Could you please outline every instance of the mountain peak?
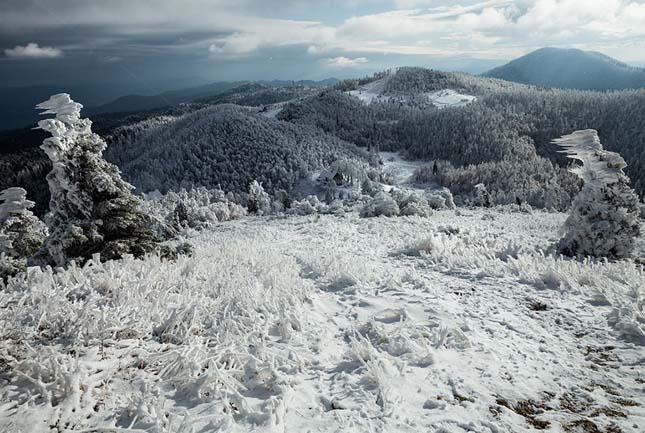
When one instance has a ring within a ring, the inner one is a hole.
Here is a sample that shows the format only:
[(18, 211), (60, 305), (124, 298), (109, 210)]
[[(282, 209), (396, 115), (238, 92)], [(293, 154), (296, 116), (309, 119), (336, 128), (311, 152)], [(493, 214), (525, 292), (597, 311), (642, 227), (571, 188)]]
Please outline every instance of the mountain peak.
[(548, 87), (567, 88), (585, 90), (615, 90), (645, 87), (645, 69), (632, 66), (596, 51), (586, 51), (574, 48), (564, 48), (546, 47), (537, 50), (483, 74), (484, 76), (522, 83)]

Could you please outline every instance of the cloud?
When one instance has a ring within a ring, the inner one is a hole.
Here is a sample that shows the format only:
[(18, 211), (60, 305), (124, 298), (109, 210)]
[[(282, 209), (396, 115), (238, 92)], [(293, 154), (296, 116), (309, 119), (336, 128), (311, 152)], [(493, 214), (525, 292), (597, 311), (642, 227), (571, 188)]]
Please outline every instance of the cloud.
[(327, 66), (335, 68), (352, 68), (364, 65), (370, 61), (365, 57), (350, 58), (342, 56), (337, 57), (324, 59)]
[(29, 43), (25, 46), (17, 46), (4, 50), (5, 56), (13, 58), (26, 58), (30, 59), (45, 58), (57, 58), (62, 56), (63, 52), (59, 49), (51, 47), (41, 47), (36, 43)]
[(55, 8), (46, 9), (46, 3), (33, 0), (4, 0), (8, 5), (0, 16), (0, 43), (10, 47), (24, 39), (41, 41), (43, 45), (64, 47), (65, 52), (88, 51), (128, 58), (147, 55), (166, 56), (187, 54), (217, 60), (259, 57), (281, 50), (306, 61), (337, 56), (352, 60), (366, 55), (375, 62), (370, 53), (455, 57), (475, 57), (493, 59), (508, 59), (542, 46), (574, 46), (591, 49), (601, 48), (609, 54), (632, 53), (627, 57), (642, 58), (645, 51), (645, 0), (377, 0), (320, 0), (314, 4), (309, 0), (158, 0), (152, 2), (124, 0), (58, 0)]

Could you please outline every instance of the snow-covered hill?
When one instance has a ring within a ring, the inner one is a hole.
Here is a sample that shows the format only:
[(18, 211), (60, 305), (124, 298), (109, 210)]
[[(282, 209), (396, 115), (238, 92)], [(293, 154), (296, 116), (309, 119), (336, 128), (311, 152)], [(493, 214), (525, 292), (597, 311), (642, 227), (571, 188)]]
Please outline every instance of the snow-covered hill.
[(168, 117), (149, 120), (117, 129), (112, 135), (106, 155), (107, 159), (119, 166), (128, 181), (144, 192), (158, 190), (164, 192), (190, 186), (220, 187), (227, 191), (246, 192), (251, 181), (259, 180), (270, 193), (280, 189), (290, 190), (296, 182), (313, 170), (322, 168), (341, 158), (353, 159), (358, 164), (367, 163), (369, 156), (366, 151), (309, 126), (297, 125), (268, 118), (257, 114), (257, 108), (243, 107), (232, 105), (217, 105), (174, 118)]
[[(394, 100), (406, 100), (409, 95), (385, 93), (387, 88), (387, 83), (391, 77), (386, 77), (361, 86), (359, 89), (346, 92), (352, 96), (356, 97), (363, 102), (368, 105), (375, 102), (380, 102)], [(444, 89), (435, 91), (423, 93), (429, 103), (440, 109), (450, 107), (461, 107), (477, 100), (476, 96), (464, 94), (451, 89)]]
[(640, 432), (645, 425), (643, 356), (645, 271), (633, 263), (583, 263), (552, 257), (547, 252), (566, 216), (558, 213), (513, 213), (505, 209), (441, 211), (428, 218), (360, 218), (354, 213), (332, 216), (246, 218), (190, 235), (196, 253), (173, 262), (151, 257), (143, 261), (95, 262), (56, 273), (35, 269), (0, 293), (0, 431), (16, 433), (76, 431), (95, 432), (429, 432), (522, 432), (543, 429), (554, 432)]

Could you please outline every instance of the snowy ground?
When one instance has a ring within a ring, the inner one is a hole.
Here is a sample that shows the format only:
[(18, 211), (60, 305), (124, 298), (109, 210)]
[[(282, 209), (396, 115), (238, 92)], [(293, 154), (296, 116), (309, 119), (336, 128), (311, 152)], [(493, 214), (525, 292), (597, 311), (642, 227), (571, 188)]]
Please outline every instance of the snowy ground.
[(429, 164), (427, 161), (413, 160), (414, 161), (405, 160), (396, 152), (380, 152), (379, 154), (383, 163), (383, 172), (392, 178), (394, 185), (411, 185), (414, 183), (413, 176), (416, 169)]
[[(451, 107), (462, 107), (477, 100), (477, 97), (471, 95), (463, 94), (451, 89), (444, 89), (439, 91), (424, 93), (428, 101), (440, 109)], [(393, 97), (383, 93), (384, 85), (388, 79), (387, 77), (382, 79), (371, 82), (361, 87), (360, 89), (347, 92), (350, 95), (356, 97), (368, 105), (374, 102), (386, 101), (392, 99), (399, 100), (406, 97), (399, 95)]]
[(292, 101), (282, 102), (265, 106), (257, 112), (262, 116), (269, 118), (274, 118), (284, 109), (285, 105)]
[(196, 248), (195, 256), (168, 263), (155, 258), (89, 265), (59, 273), (33, 271), (25, 281), (15, 282), (0, 294), (0, 334), (4, 342), (0, 350), (0, 431), (18, 433), (77, 431), (94, 432), (521, 432), (542, 429), (553, 432), (641, 432), (645, 430), (644, 271), (632, 263), (581, 263), (556, 259), (540, 252), (554, 242), (565, 215), (544, 213), (524, 214), (501, 210), (441, 211), (426, 219), (414, 217), (362, 219), (356, 215), (254, 218), (225, 223), (190, 237)]
[(436, 92), (428, 93), (427, 95), (429, 99), (434, 105), (440, 109), (450, 107), (461, 107), (471, 103), (477, 100), (476, 96), (462, 94), (451, 89), (445, 89)]

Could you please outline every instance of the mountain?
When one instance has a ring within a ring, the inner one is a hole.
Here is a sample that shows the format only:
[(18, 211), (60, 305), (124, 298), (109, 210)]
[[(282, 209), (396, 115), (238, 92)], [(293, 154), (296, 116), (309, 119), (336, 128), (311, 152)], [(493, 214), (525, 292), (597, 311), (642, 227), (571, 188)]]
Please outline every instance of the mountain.
[(121, 97), (106, 104), (90, 108), (86, 111), (91, 114), (144, 111), (189, 102), (196, 99), (204, 98), (215, 95), (239, 86), (241, 82), (217, 82), (206, 85), (165, 92), (159, 94), (147, 96), (145, 95), (129, 95)]
[(0, 88), (0, 113), (0, 130), (24, 127), (35, 124), (40, 117), (35, 109), (35, 105), (47, 99), (51, 95), (63, 92), (72, 94), (75, 99), (87, 107), (106, 103), (118, 96), (132, 92), (132, 88), (117, 87), (109, 84), (100, 84), (95, 86), (85, 85), (53, 85), (43, 86), (9, 87)]
[(239, 88), (241, 92), (246, 92), (251, 87), (255, 88), (266, 87), (272, 88), (303, 87), (309, 87), (313, 88), (324, 87), (335, 84), (338, 80), (332, 78), (327, 80), (317, 81), (291, 81), (281, 80), (250, 82), (217, 82), (206, 85), (165, 92), (160, 94), (148, 96), (138, 95), (130, 95), (119, 98), (109, 103), (86, 110), (91, 114), (143, 111), (195, 101), (201, 102), (214, 100), (219, 94), (240, 93), (233, 90)]
[(300, 179), (315, 170), (325, 167), (338, 160), (352, 160), (356, 165), (366, 167), (370, 160), (368, 152), (310, 126), (280, 121), (259, 115), (252, 109), (227, 104), (213, 106), (180, 116), (161, 116), (121, 128), (117, 128), (109, 138), (106, 158), (120, 167), (126, 179), (142, 191), (160, 190), (164, 192), (190, 186), (221, 187), (224, 191), (243, 192), (248, 190), (249, 183), (254, 180), (262, 182), (268, 193), (282, 189), (290, 191)]
[(645, 87), (645, 69), (628, 65), (601, 53), (574, 49), (542, 48), (483, 74), (484, 76), (522, 83), (547, 87), (586, 90), (617, 90), (639, 88)]
[[(195, 82), (200, 86), (178, 87), (185, 84), (185, 81), (177, 82), (175, 86), (165, 85), (172, 90), (154, 94), (134, 94), (138, 88), (133, 84), (124, 84), (104, 83), (76, 85), (58, 85), (11, 87), (0, 88), (0, 131), (22, 128), (34, 125), (40, 118), (34, 106), (56, 93), (70, 93), (77, 102), (84, 104), (84, 114), (94, 116), (98, 114), (111, 113), (139, 112), (157, 109), (197, 100), (213, 98), (222, 93), (247, 84), (255, 84), (273, 89), (282, 88), (306, 88), (313, 89), (331, 86), (339, 82), (335, 77), (319, 81), (306, 80), (296, 81), (283, 80), (261, 81), (250, 83), (245, 81), (233, 82), (219, 82), (200, 84), (204, 80), (196, 77)], [(278, 92), (283, 96), (272, 96), (282, 101), (286, 92)], [(254, 95), (259, 99), (267, 96), (268, 90), (262, 95)]]
[(312, 95), (320, 91), (320, 87), (313, 85), (300, 85), (296, 84), (292, 85), (276, 84), (271, 85), (258, 82), (249, 82), (234, 88), (212, 96), (195, 100), (194, 102), (207, 104), (211, 105), (229, 103), (243, 106), (256, 107), (280, 103)]

